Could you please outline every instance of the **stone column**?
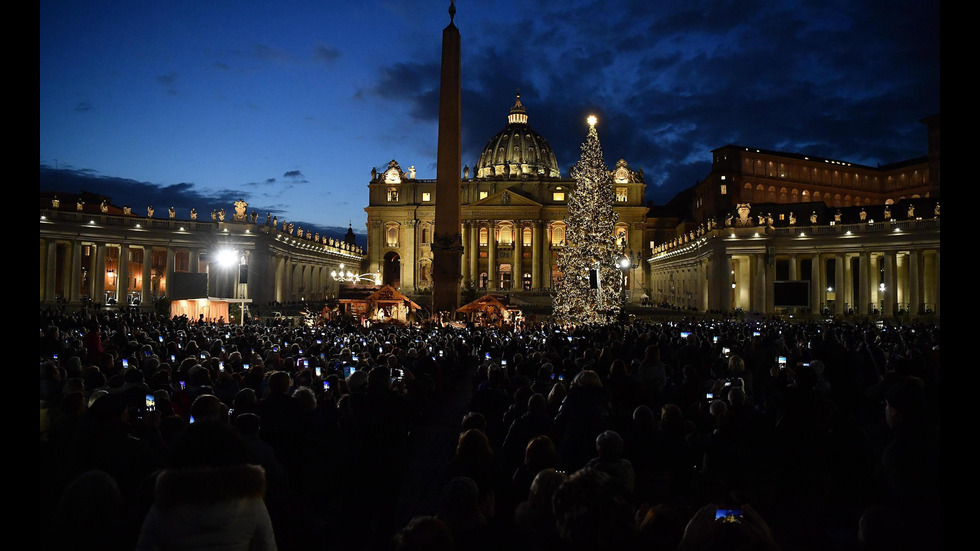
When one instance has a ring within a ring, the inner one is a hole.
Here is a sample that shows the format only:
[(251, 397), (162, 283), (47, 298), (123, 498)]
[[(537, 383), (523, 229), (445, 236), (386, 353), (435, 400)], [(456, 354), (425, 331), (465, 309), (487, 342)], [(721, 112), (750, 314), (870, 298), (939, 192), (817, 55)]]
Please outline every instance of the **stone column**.
[(766, 276), (765, 255), (761, 253), (752, 254), (752, 298), (751, 302), (753, 310), (766, 313)]
[(382, 272), (383, 253), (384, 245), (386, 238), (383, 223), (379, 220), (373, 220), (369, 222), (368, 250), (369, 248), (369, 272), (379, 273)]
[(713, 255), (711, 279), (712, 283), (713, 296), (709, 296), (709, 302), (710, 308), (722, 311), (727, 312), (732, 310), (731, 297), (731, 257), (722, 250), (716, 250), (716, 254)]
[(189, 252), (189, 259), (188, 268), (190, 273), (200, 273), (200, 250), (193, 248)]
[(152, 247), (146, 245), (144, 248), (142, 271), (141, 301), (149, 301), (152, 295)]
[(523, 291), (523, 220), (517, 220), (514, 225), (516, 234), (513, 241), (512, 264), (512, 291)]
[(491, 220), (488, 232), (488, 291), (496, 291), (498, 288), (497, 261), (496, 256), (496, 221)]
[(542, 289), (541, 265), (542, 263), (542, 249), (543, 245), (542, 228), (543, 221), (534, 221), (532, 224), (532, 241), (531, 245), (532, 253), (532, 289), (537, 291)]
[(408, 290), (411, 292), (415, 292), (415, 274), (418, 267), (419, 259), (416, 253), (418, 220), (411, 219), (409, 220), (404, 220), (401, 225), (400, 245), (404, 255), (401, 262), (402, 272), (400, 283), (400, 287)]
[(173, 248), (168, 246), (166, 253), (165, 291), (165, 296), (172, 298), (173, 294), (173, 287), (172, 289), (174, 274), (176, 270), (175, 264), (176, 252)]
[(765, 314), (771, 314), (775, 313), (775, 305), (774, 286), (776, 269), (775, 262), (775, 252), (767, 252), (764, 263), (765, 269), (765, 281), (763, 282), (764, 294)]
[(896, 273), (897, 269), (896, 262), (896, 254), (892, 251), (885, 251), (883, 255), (884, 281), (886, 288), (884, 295), (882, 314), (885, 316), (893, 316), (895, 312), (894, 308), (896, 301)]
[(821, 297), (824, 296), (823, 279), (823, 264), (818, 252), (811, 259), (811, 313), (820, 314), (821, 310)]
[(129, 250), (128, 245), (122, 244), (119, 247), (119, 251), (116, 288), (116, 296), (117, 304), (125, 306), (127, 302), (129, 287), (128, 288)]
[(70, 271), (70, 292), (67, 298), (71, 303), (79, 303), (81, 295), (80, 289), (81, 279), (81, 267), (82, 243), (76, 240), (72, 242), (72, 255)]
[(479, 258), (480, 254), (479, 239), (480, 225), (476, 220), (470, 223), (469, 245), (470, 253), (468, 259), (470, 264), (471, 284), (473, 288), (479, 288)]
[(869, 252), (864, 251), (859, 254), (859, 287), (857, 295), (858, 307), (858, 314), (864, 316), (869, 315), (870, 289), (871, 279), (869, 274), (871, 265)]
[(938, 248), (935, 252), (934, 269), (934, 291), (935, 301), (934, 312), (937, 318), (940, 316), (940, 306), (941, 302), (940, 297), (940, 251)]
[(841, 253), (835, 255), (835, 282), (834, 286), (835, 294), (835, 304), (834, 313), (837, 315), (844, 315), (844, 295), (844, 283), (845, 279), (844, 274), (845, 255)]
[(919, 250), (911, 249), (909, 256), (909, 306), (911, 315), (914, 316), (918, 315), (921, 309), (922, 297), (922, 289), (921, 268), (922, 256)]
[(46, 243), (46, 257), (44, 271), (44, 284), (42, 288), (42, 300), (49, 302), (55, 302), (57, 265), (57, 242), (53, 239), (48, 239)]
[(798, 271), (798, 258), (796, 254), (789, 254), (789, 280), (793, 281), (797, 281), (799, 278)]
[(93, 302), (100, 304), (104, 303), (105, 299), (106, 254), (106, 245), (103, 243), (93, 243), (93, 254), (94, 262), (92, 268), (93, 287), (92, 294)]
[(473, 229), (471, 221), (464, 221), (462, 227), (462, 240), (464, 247), (461, 262), (462, 284), (465, 285), (469, 281), (471, 281), (471, 262), (470, 258), (473, 253), (470, 242)]

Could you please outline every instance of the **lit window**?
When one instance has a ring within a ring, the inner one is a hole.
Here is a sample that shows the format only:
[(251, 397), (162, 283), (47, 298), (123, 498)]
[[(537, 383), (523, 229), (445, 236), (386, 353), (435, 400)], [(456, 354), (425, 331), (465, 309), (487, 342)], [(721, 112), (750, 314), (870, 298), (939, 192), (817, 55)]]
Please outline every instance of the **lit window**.
[(389, 202), (393, 202), (398, 201), (398, 190), (393, 188), (389, 188), (387, 191), (387, 199)]
[(556, 191), (557, 192), (553, 192), (553, 200), (556, 201), (564, 201), (565, 199), (565, 193)]
[(498, 243), (506, 245), (509, 245), (513, 243), (513, 237), (512, 230), (511, 226), (505, 225), (500, 228), (498, 234)]
[(725, 181), (727, 178), (727, 176), (725, 175), (723, 175), (719, 178), (723, 181)]
[(720, 194), (722, 195), (726, 195), (727, 193), (727, 186), (724, 184), (723, 183), (720, 187)]
[(523, 228), (523, 247), (527, 247), (531, 246), (532, 232), (530, 228)]
[(387, 245), (391, 247), (396, 247), (398, 244), (398, 227), (393, 225), (387, 227), (386, 233), (386, 237)]
[(422, 195), (422, 201), (425, 202), (430, 202), (431, 200), (431, 193), (427, 192), (423, 192)]
[(565, 230), (564, 226), (555, 226), (552, 231), (552, 246), (564, 246), (565, 242)]
[(480, 191), (479, 194), (479, 198), (480, 200), (484, 199), (488, 196), (488, 192), (486, 191)]
[(628, 191), (626, 187), (616, 187), (616, 202), (628, 202)]
[(488, 229), (485, 227), (480, 228), (479, 236), (480, 246), (487, 246), (488, 244), (489, 236)]

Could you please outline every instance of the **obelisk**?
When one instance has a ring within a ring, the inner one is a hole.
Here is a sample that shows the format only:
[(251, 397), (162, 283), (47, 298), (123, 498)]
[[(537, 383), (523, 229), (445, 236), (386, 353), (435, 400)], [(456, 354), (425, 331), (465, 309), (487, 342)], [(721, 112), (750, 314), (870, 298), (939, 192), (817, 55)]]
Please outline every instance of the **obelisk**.
[(456, 10), (452, 0), (449, 8), (450, 22), (443, 32), (438, 137), (435, 214), (435, 230), (431, 247), (433, 255), (433, 314), (446, 313), (451, 317), (459, 306), (462, 249), (461, 236), (461, 204), (460, 181), (461, 155), (461, 69), (460, 34), (453, 21)]

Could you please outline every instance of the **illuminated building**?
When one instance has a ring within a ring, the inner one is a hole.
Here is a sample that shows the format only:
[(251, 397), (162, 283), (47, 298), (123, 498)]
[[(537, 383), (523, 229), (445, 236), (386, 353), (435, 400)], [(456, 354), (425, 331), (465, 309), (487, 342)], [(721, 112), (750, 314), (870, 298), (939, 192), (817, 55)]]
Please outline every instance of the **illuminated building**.
[[(81, 203), (80, 196), (41, 194), (40, 213), (40, 300), (42, 304), (134, 304), (149, 306), (155, 298), (165, 297), (173, 299), (215, 297), (249, 299), (255, 304), (284, 303), (324, 299), (336, 293), (338, 282), (329, 275), (344, 263), (360, 265), (364, 253), (354, 244), (352, 230), (344, 241), (327, 238), (276, 220), (259, 221), (256, 213), (245, 214), (247, 205), (241, 202), (225, 221), (223, 212), (213, 214), (213, 219), (177, 218), (176, 213), (166, 218), (155, 217), (151, 212), (138, 213), (111, 205), (107, 198), (101, 205), (87, 196), (91, 204)], [(218, 266), (221, 253), (231, 256), (229, 266)], [(194, 275), (206, 274), (202, 287), (201, 278)], [(191, 297), (180, 296), (189, 292)]]
[[(531, 294), (547, 294), (561, 275), (557, 269), (557, 256), (564, 245), (564, 220), (567, 202), (575, 186), (574, 179), (562, 177), (557, 160), (548, 142), (529, 126), (527, 112), (519, 97), (509, 112), (506, 127), (489, 140), (472, 171), (465, 167), (461, 183), (461, 206), (463, 254), (460, 266), (464, 287), (484, 292), (500, 291)], [(409, 294), (427, 292), (432, 286), (432, 246), (436, 191), (435, 180), (416, 178), (413, 166), (407, 172), (393, 159), (383, 171), (373, 170), (369, 185), (368, 226), (368, 272), (381, 271), (383, 280)], [(624, 251), (639, 257), (643, 254), (646, 213), (643, 171), (635, 171), (622, 159), (611, 171), (611, 185), (615, 186), (617, 221), (616, 234)], [(627, 285), (642, 288), (642, 269), (627, 273)], [(641, 295), (630, 293), (638, 302)]]
[[(923, 119), (929, 130), (929, 155), (876, 168), (840, 161), (731, 145), (714, 150), (712, 171), (703, 181), (678, 196), (667, 209), (654, 209), (648, 222), (650, 245), (650, 294), (653, 300), (696, 310), (730, 311), (736, 309), (765, 313), (817, 311), (834, 314), (940, 314), (940, 171), (939, 138), (940, 116)], [(781, 304), (781, 291), (800, 281), (808, 281), (807, 300)]]

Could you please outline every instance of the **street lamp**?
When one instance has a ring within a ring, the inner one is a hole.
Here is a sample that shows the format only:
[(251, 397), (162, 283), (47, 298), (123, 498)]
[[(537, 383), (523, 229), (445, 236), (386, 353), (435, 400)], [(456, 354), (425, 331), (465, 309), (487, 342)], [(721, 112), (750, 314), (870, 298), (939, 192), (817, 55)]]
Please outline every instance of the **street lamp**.
[(335, 281), (355, 284), (362, 282), (377, 285), (381, 285), (381, 274), (378, 272), (358, 274), (348, 270), (345, 271), (345, 265), (340, 263), (338, 272), (338, 270), (331, 271), (331, 276)]
[[(622, 255), (617, 261), (617, 267), (621, 270), (622, 280), (622, 297), (624, 303), (626, 300), (626, 285), (627, 281), (626, 276), (630, 270), (635, 270), (639, 265), (639, 259), (637, 253), (634, 251), (627, 251), (624, 244), (624, 250)], [(634, 297), (633, 293), (635, 285), (631, 285), (630, 290), (630, 303), (632, 303)]]
[(243, 284), (242, 277), (243, 271), (247, 270), (246, 256), (244, 251), (238, 251), (234, 249), (219, 249), (216, 254), (216, 259), (219, 266), (228, 270), (238, 267), (237, 273), (235, 277), (235, 288), (232, 298), (241, 304), (241, 325), (245, 325), (246, 311), (245, 298), (240, 296), (243, 294)]

